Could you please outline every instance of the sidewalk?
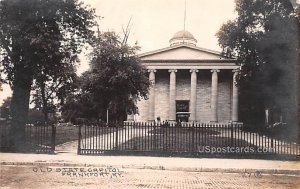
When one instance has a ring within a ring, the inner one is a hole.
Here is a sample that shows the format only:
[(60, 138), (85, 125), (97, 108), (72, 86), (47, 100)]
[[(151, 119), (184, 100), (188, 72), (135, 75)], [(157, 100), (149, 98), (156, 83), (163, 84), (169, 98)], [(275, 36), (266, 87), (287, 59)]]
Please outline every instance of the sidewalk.
[(268, 174), (279, 174), (300, 175), (300, 161), (288, 161), (266, 160), (244, 159), (227, 159), (205, 158), (188, 158), (166, 157), (155, 157), (133, 156), (90, 156), (78, 155), (71, 153), (59, 153), (55, 155), (37, 154), (4, 153), (0, 153), (1, 165), (19, 165), (50, 166), (73, 167), (114, 167), (118, 168), (141, 169), (168, 170), (178, 171), (201, 172), (239, 173), (260, 171), (261, 173)]

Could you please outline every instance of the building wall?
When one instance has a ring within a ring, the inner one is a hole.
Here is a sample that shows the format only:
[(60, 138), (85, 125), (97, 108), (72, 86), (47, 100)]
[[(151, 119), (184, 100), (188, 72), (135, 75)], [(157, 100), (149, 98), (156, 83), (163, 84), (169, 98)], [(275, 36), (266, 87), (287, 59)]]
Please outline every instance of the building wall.
[(191, 78), (189, 70), (178, 70), (177, 74), (176, 75), (176, 100), (190, 100), (190, 92)]
[(170, 85), (169, 76), (169, 72), (165, 71), (158, 71), (156, 75), (156, 85), (155, 92), (156, 96), (155, 101), (155, 119), (158, 117), (162, 118), (161, 119), (161, 121), (166, 120), (168, 120), (169, 110), (169, 89)]
[(232, 76), (229, 74), (225, 74), (221, 71), (219, 74), (219, 76), (218, 81), (219, 79), (218, 86), (218, 116), (219, 122), (229, 122), (231, 119), (231, 113), (232, 95)]
[(197, 98), (196, 105), (197, 103), (196, 111), (197, 113), (196, 117), (197, 121), (202, 122), (209, 122), (211, 119), (211, 111), (210, 104), (211, 106), (210, 100), (211, 102), (211, 73), (204, 72), (199, 71), (199, 72), (197, 75)]
[[(197, 105), (196, 109), (197, 113), (196, 118), (198, 122), (210, 122), (211, 118), (211, 110), (210, 106), (211, 94), (211, 73), (208, 71), (201, 71), (201, 69), (197, 75)], [(169, 110), (169, 74), (166, 70), (156, 72), (155, 95), (155, 118), (160, 117), (162, 121), (168, 120)], [(227, 122), (231, 120), (231, 110), (232, 82), (231, 75), (227, 73), (221, 73), (222, 71), (217, 75), (219, 75), (218, 90), (218, 116), (219, 122)], [(179, 70), (176, 74), (176, 100), (190, 100), (190, 74), (188, 70), (183, 71)], [(148, 121), (148, 101), (142, 100), (137, 103), (137, 105), (139, 108), (139, 115), (134, 116), (136, 121)]]

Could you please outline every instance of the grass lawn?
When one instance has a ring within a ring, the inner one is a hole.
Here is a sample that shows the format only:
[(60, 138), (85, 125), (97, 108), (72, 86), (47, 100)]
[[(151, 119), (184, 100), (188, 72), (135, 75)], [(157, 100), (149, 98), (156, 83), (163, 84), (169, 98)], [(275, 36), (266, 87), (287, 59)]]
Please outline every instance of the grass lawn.
[(188, 128), (160, 128), (151, 131), (143, 137), (142, 136), (133, 138), (120, 145), (118, 148), (120, 150), (125, 150), (148, 151), (176, 151), (181, 152), (196, 151), (206, 146), (215, 147), (226, 147), (230, 146), (239, 147), (256, 147), (253, 145), (243, 140), (234, 139), (233, 142), (229, 136), (220, 136), (220, 130), (210, 129), (193, 130)]
[[(59, 126), (61, 127), (56, 127), (56, 145), (65, 143), (67, 142), (74, 141), (78, 140), (78, 135), (79, 127), (71, 126)], [(115, 132), (116, 130), (116, 128), (112, 127), (99, 127), (93, 127), (89, 126), (85, 129), (83, 126), (81, 129), (81, 134), (82, 138), (87, 138), (99, 135), (107, 134), (108, 133)]]
[(56, 127), (56, 136), (55, 141), (56, 145), (61, 144), (72, 141), (78, 140), (78, 133), (79, 127), (71, 126), (58, 126), (60, 127)]
[(300, 142), (300, 138), (298, 138), (298, 135), (299, 131), (295, 128), (289, 127), (285, 125), (283, 126), (279, 126), (275, 128), (272, 128), (265, 132), (266, 135), (272, 137), (274, 137), (276, 139), (285, 141), (294, 142), (299, 144)]

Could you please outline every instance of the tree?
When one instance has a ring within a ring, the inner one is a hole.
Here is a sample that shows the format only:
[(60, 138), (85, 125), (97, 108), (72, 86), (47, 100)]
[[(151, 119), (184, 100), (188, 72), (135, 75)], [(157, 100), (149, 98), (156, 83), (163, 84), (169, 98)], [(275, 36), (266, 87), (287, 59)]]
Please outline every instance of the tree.
[(78, 78), (75, 71), (73, 65), (65, 68), (65, 70), (61, 70), (53, 76), (49, 76), (44, 80), (35, 81), (33, 87), (32, 103), (34, 104), (34, 109), (43, 113), (44, 115), (44, 122), (48, 122), (48, 113), (54, 113), (63, 105), (68, 94), (72, 93), (75, 89)]
[[(80, 109), (91, 113), (87, 114), (97, 119), (105, 119), (107, 109), (109, 109), (110, 115), (110, 120), (123, 121), (126, 119), (126, 115), (138, 112), (136, 104), (136, 101), (142, 98), (147, 98), (148, 90), (150, 84), (147, 75), (146, 69), (140, 64), (140, 59), (136, 56), (136, 52), (139, 48), (136, 46), (131, 47), (126, 43), (126, 39), (121, 41), (115, 33), (111, 32), (106, 32), (99, 35), (93, 45), (93, 51), (91, 54), (90, 70), (82, 74), (81, 80), (79, 96), (73, 104), (76, 107), (81, 107)], [(83, 106), (85, 103), (88, 107)]]
[(9, 84), (11, 85), (13, 92), (11, 108), (12, 124), (11, 134), (12, 144), (16, 147), (21, 146), (25, 138), (25, 125), (29, 107), (30, 92), (33, 82), (40, 84), (47, 82), (51, 76), (53, 78), (68, 67), (74, 67), (77, 61), (76, 57), (79, 52), (80, 47), (94, 34), (90, 28), (94, 25), (94, 10), (85, 6), (77, 0), (3, 0), (0, 3), (0, 39), (2, 72), (4, 73)]
[(90, 94), (86, 92), (82, 92), (79, 88), (78, 89), (80, 92), (78, 92), (74, 94), (69, 94), (66, 99), (66, 103), (63, 105), (62, 110), (62, 118), (66, 121), (75, 123), (77, 118), (84, 118), (88, 120), (94, 120), (99, 119), (99, 109), (95, 108), (97, 107), (96, 102), (93, 101)]
[(5, 108), (9, 108), (11, 104), (11, 97), (6, 97), (8, 98), (4, 99), (2, 104), (1, 107)]
[(252, 0), (246, 1), (240, 0), (236, 0), (236, 10), (238, 14), (238, 18), (223, 25), (217, 35), (219, 39), (219, 43), (223, 50), (224, 54), (237, 58), (241, 66), (241, 71), (238, 77), (240, 92), (240, 105), (241, 115), (243, 120), (257, 124), (264, 122), (264, 114), (266, 108), (285, 117), (285, 121), (292, 125), (297, 124), (297, 96), (298, 78), (297, 74), (298, 66), (298, 59), (299, 37), (298, 29), (299, 25), (292, 5), (289, 0)]

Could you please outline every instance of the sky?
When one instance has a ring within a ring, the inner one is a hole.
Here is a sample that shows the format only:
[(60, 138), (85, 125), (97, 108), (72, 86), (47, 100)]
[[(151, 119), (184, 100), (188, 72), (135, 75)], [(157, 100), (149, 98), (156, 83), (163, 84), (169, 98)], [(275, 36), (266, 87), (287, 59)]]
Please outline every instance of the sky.
[[(131, 30), (129, 38), (129, 44), (134, 44), (136, 41), (141, 48), (140, 53), (164, 48), (169, 46), (169, 41), (177, 31), (183, 30), (184, 26), (184, 14), (185, 0), (83, 0), (85, 4), (89, 4), (96, 9), (96, 14), (104, 18), (98, 20), (101, 31), (114, 31), (122, 37), (123, 34), (121, 26), (126, 27), (131, 18), (131, 22), (130, 26)], [(220, 47), (218, 46), (217, 39), (215, 35), (221, 26), (229, 20), (234, 19), (237, 15), (234, 11), (234, 0), (186, 0), (186, 30), (190, 31), (198, 41), (197, 46), (212, 50), (221, 51)], [(78, 69), (78, 75), (88, 69), (88, 62), (83, 53), (81, 56), (81, 63)], [(0, 93), (0, 105), (6, 97), (11, 96), (11, 91), (8, 85), (4, 85), (3, 89)]]

